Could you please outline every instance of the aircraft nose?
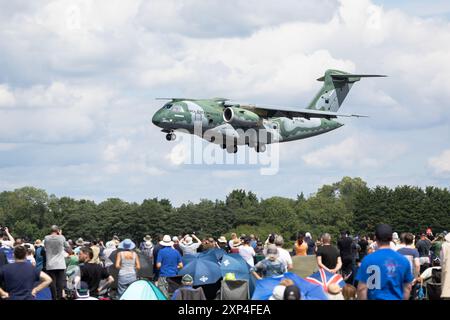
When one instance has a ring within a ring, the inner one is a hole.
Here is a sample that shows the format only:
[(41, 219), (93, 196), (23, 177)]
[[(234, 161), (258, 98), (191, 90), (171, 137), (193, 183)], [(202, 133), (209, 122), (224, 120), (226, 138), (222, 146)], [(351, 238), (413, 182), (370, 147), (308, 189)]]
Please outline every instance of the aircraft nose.
[(159, 113), (160, 113), (159, 111), (155, 113), (152, 118), (152, 123), (157, 126), (159, 126), (160, 122), (161, 122)]

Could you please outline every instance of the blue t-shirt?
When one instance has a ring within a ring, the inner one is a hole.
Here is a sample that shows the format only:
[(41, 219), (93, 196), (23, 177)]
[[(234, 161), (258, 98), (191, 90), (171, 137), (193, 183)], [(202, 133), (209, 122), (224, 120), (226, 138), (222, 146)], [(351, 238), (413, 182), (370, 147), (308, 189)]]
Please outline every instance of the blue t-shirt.
[(367, 296), (368, 300), (403, 300), (403, 291), (404, 285), (413, 281), (413, 277), (409, 261), (402, 255), (391, 249), (380, 249), (364, 258), (358, 271), (355, 280), (366, 283), (368, 290)]
[(180, 253), (176, 250), (171, 247), (163, 247), (158, 253), (156, 262), (161, 264), (160, 272), (160, 276), (167, 277), (176, 276), (178, 273), (178, 265), (182, 260)]
[(2, 251), (5, 255), (9, 264), (11, 264), (15, 262), (14, 253), (14, 249), (10, 247), (2, 247), (0, 250), (2, 250)]
[(36, 267), (38, 270), (42, 270), (43, 269), (43, 265), (44, 261), (43, 252), (44, 248), (42, 247), (37, 247), (36, 251), (35, 252)]
[(35, 283), (40, 280), (40, 272), (34, 267), (30, 263), (22, 262), (7, 264), (0, 269), (0, 280), (4, 285), (3, 289), (9, 293), (9, 300), (35, 300), (31, 293)]

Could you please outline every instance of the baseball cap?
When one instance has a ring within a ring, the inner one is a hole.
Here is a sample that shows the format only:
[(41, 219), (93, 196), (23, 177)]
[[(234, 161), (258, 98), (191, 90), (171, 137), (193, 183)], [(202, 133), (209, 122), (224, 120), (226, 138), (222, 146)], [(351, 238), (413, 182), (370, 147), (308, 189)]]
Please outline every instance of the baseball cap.
[(231, 281), (235, 281), (236, 279), (235, 273), (226, 273), (224, 279), (225, 280)]
[(295, 285), (293, 285), (286, 287), (286, 289), (284, 291), (284, 300), (301, 300), (301, 293), (299, 288)]
[(392, 240), (392, 237), (393, 231), (391, 226), (387, 224), (380, 224), (376, 226), (375, 235), (377, 240), (383, 242), (388, 242)]

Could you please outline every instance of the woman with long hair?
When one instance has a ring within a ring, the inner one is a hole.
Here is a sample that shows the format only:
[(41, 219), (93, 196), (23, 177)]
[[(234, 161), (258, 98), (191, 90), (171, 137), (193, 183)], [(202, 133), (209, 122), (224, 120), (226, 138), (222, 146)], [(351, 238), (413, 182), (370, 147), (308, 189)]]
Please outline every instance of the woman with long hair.
[(118, 277), (118, 296), (120, 297), (128, 287), (132, 283), (137, 280), (137, 272), (140, 268), (140, 262), (137, 254), (134, 250), (135, 246), (134, 242), (129, 239), (126, 239), (119, 244), (119, 251), (116, 258), (115, 267), (119, 270)]
[(296, 256), (305, 256), (307, 255), (308, 245), (304, 239), (304, 235), (303, 233), (299, 233), (296, 241), (294, 247)]

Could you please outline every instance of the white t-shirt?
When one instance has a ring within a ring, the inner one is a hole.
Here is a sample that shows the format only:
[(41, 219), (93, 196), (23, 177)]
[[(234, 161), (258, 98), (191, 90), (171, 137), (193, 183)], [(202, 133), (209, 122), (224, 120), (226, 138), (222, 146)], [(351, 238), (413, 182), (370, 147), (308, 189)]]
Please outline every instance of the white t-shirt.
[(181, 242), (180, 241), (179, 245), (182, 250), (184, 255), (191, 254), (195, 254), (197, 253), (197, 249), (200, 247), (201, 243), (195, 243), (185, 244)]
[(432, 270), (437, 269), (441, 269), (441, 267), (430, 267), (426, 269), (420, 276), (422, 279), (427, 280), (432, 277)]
[(242, 257), (249, 265), (253, 267), (254, 265), (254, 261), (253, 257), (255, 256), (255, 252), (253, 248), (250, 246), (240, 246), (239, 249), (239, 253)]
[(286, 273), (287, 271), (288, 265), (293, 265), (292, 257), (286, 249), (279, 247), (278, 248), (277, 246), (279, 255), (278, 260), (285, 264), (286, 268)]
[(32, 256), (27, 255), (26, 258), (34, 267), (36, 264), (35, 258)]

